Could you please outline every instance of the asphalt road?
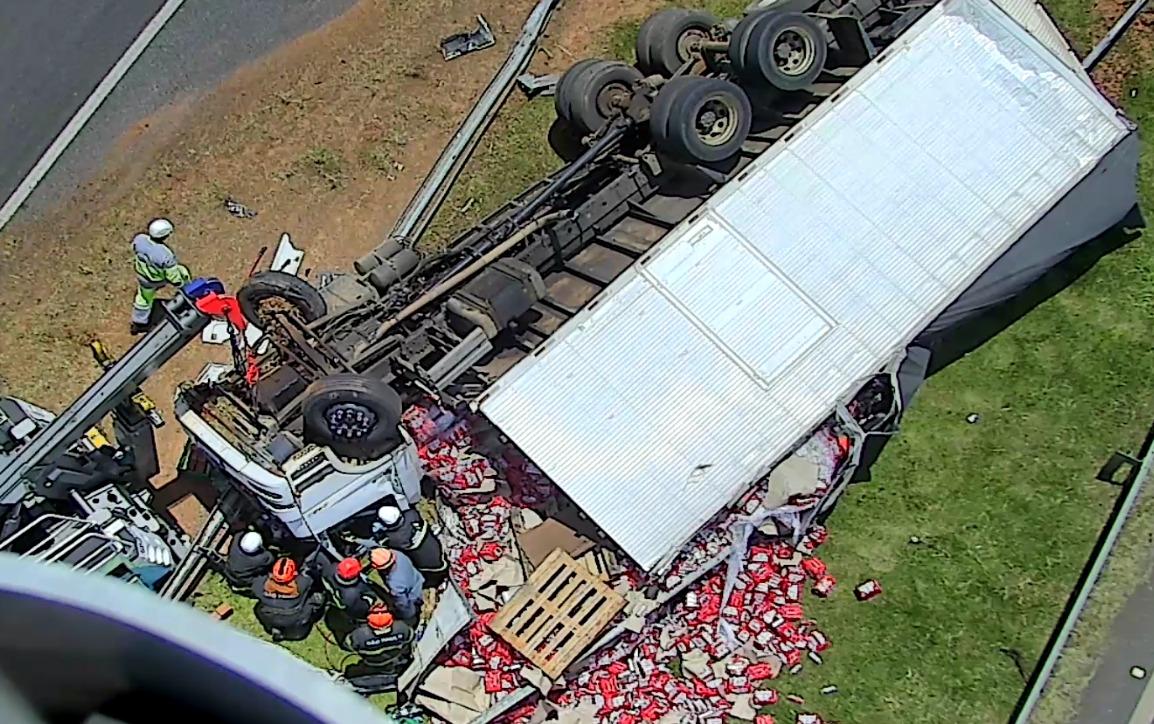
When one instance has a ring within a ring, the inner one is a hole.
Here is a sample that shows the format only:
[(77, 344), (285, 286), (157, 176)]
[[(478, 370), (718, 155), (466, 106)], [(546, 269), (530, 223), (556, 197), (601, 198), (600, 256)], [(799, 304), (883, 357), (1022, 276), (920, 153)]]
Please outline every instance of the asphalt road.
[[(61, 157), (14, 221), (55, 205), (100, 169), (109, 147), (135, 123), (176, 100), (208, 91), (239, 67), (328, 22), (352, 6), (356, 0), (190, 0), (170, 20)], [(0, 0), (0, 198), (2, 202), (165, 0)]]
[[(1148, 724), (1154, 719), (1148, 704), (1139, 716), (1136, 709), (1147, 688), (1154, 685), (1150, 677), (1154, 675), (1154, 580), (1147, 580), (1129, 599), (1112, 624), (1110, 642), (1094, 675), (1080, 702), (1077, 724)], [(1129, 674), (1132, 666), (1140, 666), (1148, 671), (1146, 679), (1136, 679)]]
[(0, 202), (8, 197), (59, 132), (165, 0), (8, 0), (0, 4), (0, 99)]

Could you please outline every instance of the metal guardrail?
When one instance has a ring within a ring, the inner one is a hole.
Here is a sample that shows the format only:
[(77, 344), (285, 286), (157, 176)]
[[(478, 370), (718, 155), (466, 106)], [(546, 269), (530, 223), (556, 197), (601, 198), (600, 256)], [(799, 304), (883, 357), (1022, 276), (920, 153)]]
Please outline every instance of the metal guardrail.
[(499, 109), (514, 87), (516, 78), (526, 69), (536, 49), (540, 37), (560, 0), (539, 0), (527, 19), (519, 36), (504, 64), (491, 81), (463, 123), (443, 150), (434, 166), (400, 216), (388, 238), (413, 246), (419, 241), (447, 196), (449, 191), (476, 147), (483, 133), (494, 120)]
[(1148, 431), (1138, 459), (1117, 452), (1098, 474), (1098, 480), (1118, 484), (1114, 477), (1122, 467), (1129, 466), (1128, 476), (1120, 483), (1123, 489), (1117, 501), (1062, 615), (1059, 623), (1047, 644), (1041, 663), (1035, 670), (1011, 717), (1012, 724), (1027, 724), (1041, 698), (1051, 677), (1099, 579), (1146, 482), (1154, 469), (1154, 425)]
[(1145, 10), (1150, 0), (1135, 0), (1126, 11), (1115, 23), (1105, 36), (1089, 53), (1083, 60), (1083, 68), (1088, 72), (1092, 71), (1105, 56), (1109, 53), (1135, 21), (1140, 13)]

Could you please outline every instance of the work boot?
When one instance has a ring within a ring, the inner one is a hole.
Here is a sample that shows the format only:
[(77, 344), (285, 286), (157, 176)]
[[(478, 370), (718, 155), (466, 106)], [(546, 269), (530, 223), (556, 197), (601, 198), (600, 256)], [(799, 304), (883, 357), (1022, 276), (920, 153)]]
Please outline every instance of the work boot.
[(150, 329), (151, 325), (147, 323), (141, 324), (143, 323), (132, 322), (130, 326), (130, 334), (134, 336), (147, 333)]

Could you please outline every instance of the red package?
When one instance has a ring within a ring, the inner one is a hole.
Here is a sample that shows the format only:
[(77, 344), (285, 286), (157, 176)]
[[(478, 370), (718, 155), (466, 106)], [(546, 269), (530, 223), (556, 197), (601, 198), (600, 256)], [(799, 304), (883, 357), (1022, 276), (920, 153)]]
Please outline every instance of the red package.
[(762, 663), (750, 664), (746, 671), (746, 674), (750, 680), (755, 681), (767, 680), (773, 678), (774, 674), (774, 668), (770, 663)]
[(815, 652), (823, 652), (830, 647), (830, 643), (826, 636), (821, 631), (814, 631), (809, 636), (808, 640), (810, 649)]
[(833, 576), (827, 575), (822, 575), (816, 582), (811, 591), (819, 597), (825, 598), (832, 594), (837, 581)]
[(805, 537), (811, 549), (815, 549), (825, 543), (828, 538), (828, 530), (822, 526), (816, 526), (807, 533)]
[(747, 693), (751, 690), (751, 686), (749, 678), (743, 675), (732, 676), (725, 680), (726, 694), (742, 694)]
[(756, 716), (753, 724), (775, 724), (775, 720), (772, 715), (766, 714), (761, 714)]
[(776, 704), (779, 699), (779, 694), (776, 689), (760, 689), (753, 692), (753, 703), (758, 706), (767, 706)]
[(793, 649), (782, 654), (786, 666), (792, 668), (801, 662), (802, 658), (802, 652), (798, 649)]
[(783, 543), (776, 547), (775, 554), (778, 559), (787, 560), (793, 557), (794, 549), (787, 544)]
[(659, 671), (651, 675), (648, 682), (650, 687), (657, 689), (664, 689), (666, 685), (673, 680), (671, 674), (663, 671)]
[(813, 579), (818, 579), (827, 574), (827, 569), (826, 564), (819, 558), (815, 557), (811, 557), (804, 560), (801, 565), (804, 571)]
[(693, 679), (693, 687), (694, 693), (699, 697), (708, 698), (716, 696), (719, 693), (700, 679)]
[(749, 557), (752, 562), (757, 563), (764, 563), (769, 561), (774, 554), (774, 549), (770, 547), (760, 546), (751, 546), (749, 550)]
[(481, 559), (487, 562), (496, 562), (502, 557), (503, 553), (502, 547), (499, 543), (493, 542), (488, 542), (481, 546), (478, 554)]
[(854, 590), (855, 596), (859, 601), (867, 601), (881, 594), (883, 590), (879, 582), (875, 579), (870, 579), (858, 585)]
[(502, 691), (502, 675), (501, 671), (491, 670), (485, 672), (483, 679), (484, 689), (486, 693), (496, 693)]
[(800, 604), (796, 603), (789, 603), (778, 608), (778, 612), (782, 617), (788, 621), (798, 621), (804, 618), (804, 610)]

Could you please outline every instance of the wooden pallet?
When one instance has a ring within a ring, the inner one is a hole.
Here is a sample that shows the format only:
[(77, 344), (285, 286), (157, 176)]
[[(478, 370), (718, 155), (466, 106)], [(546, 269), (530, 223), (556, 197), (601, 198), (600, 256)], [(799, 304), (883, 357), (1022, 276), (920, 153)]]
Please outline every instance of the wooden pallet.
[(624, 606), (625, 600), (563, 550), (557, 548), (545, 558), (514, 597), (499, 611), (489, 627), (551, 678), (555, 678), (587, 648)]

